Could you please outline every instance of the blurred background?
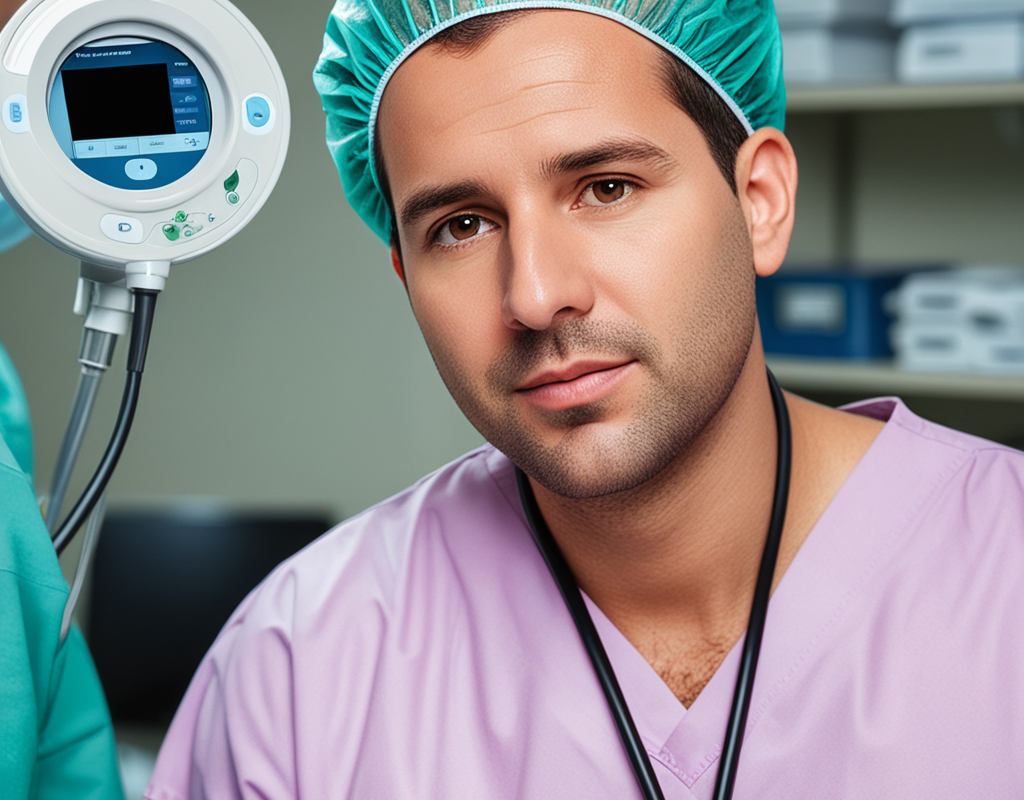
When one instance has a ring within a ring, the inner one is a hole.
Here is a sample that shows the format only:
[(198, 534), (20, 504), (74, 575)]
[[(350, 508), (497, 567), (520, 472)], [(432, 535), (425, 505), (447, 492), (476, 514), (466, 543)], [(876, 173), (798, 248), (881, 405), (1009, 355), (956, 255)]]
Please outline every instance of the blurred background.
[(788, 102), (787, 129), (800, 161), (797, 225), (787, 264), (776, 278), (759, 283), (759, 309), (770, 361), (783, 386), (832, 406), (874, 395), (899, 395), (922, 416), (1009, 444), (1024, 445), (1024, 277), (1024, 225), (1024, 0), (775, 0), (783, 36)]
[[(311, 80), (330, 1), (235, 0), (273, 47), (290, 86), (293, 126), (289, 158), (276, 191), (254, 224), (210, 256), (175, 269), (160, 303), (135, 429), (110, 487), (108, 520), (78, 618), (95, 652), (118, 729), (130, 797), (139, 795), (169, 717), (202, 653), (236, 604), (273, 565), (330, 526), (397, 491), (481, 442), (446, 393), (426, 350), (386, 251), (347, 206), (323, 140), (323, 116)], [(1006, 443), (1024, 445), (1024, 43), (1024, 0), (775, 0), (784, 36), (789, 105), (787, 129), (801, 164), (797, 224), (788, 263), (779, 276), (759, 285), (759, 306), (771, 363), (784, 387), (832, 406), (878, 395), (898, 395), (927, 418)], [(0, 257), (0, 336), (21, 373), (33, 412), (38, 486), (47, 486), (74, 394), (81, 320), (71, 314), (78, 264), (34, 237)], [(101, 392), (69, 497), (76, 497), (106, 443), (118, 406), (126, 346), (124, 342)], [(74, 544), (61, 559), (68, 574), (78, 559)]]

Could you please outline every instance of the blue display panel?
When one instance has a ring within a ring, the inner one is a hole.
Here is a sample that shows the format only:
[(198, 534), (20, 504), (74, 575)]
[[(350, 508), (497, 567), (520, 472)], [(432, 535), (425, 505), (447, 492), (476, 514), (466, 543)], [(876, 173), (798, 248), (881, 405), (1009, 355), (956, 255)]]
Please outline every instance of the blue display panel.
[(131, 38), (120, 38), (95, 41), (73, 51), (59, 68), (49, 96), (48, 111), (51, 128), (60, 147), (79, 169), (105, 184), (123, 189), (138, 190), (162, 187), (184, 176), (195, 167), (209, 146), (212, 120), (206, 84), (195, 65), (179, 50), (163, 42)]

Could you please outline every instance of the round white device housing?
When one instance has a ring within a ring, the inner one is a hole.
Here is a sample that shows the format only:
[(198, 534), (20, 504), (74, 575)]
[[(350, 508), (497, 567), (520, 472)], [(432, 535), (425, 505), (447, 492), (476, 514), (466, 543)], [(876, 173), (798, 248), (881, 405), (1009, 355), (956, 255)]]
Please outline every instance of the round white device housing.
[(29, 0), (15, 15), (0, 36), (0, 193), (40, 236), (82, 261), (124, 269), (129, 264), (167, 265), (193, 259), (213, 249), (239, 231), (263, 205), (277, 181), (285, 159), (290, 129), (288, 95), (283, 75), (267, 43), (251, 23), (227, 0)]

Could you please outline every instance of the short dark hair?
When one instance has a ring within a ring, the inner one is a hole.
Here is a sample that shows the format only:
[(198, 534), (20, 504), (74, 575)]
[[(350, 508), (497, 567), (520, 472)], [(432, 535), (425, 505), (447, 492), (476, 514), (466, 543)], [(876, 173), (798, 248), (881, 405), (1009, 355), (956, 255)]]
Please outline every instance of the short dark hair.
[[(660, 77), (673, 102), (697, 124), (707, 143), (714, 161), (734, 194), (738, 191), (735, 179), (735, 166), (738, 152), (747, 137), (746, 128), (718, 92), (683, 61), (667, 50), (661, 50)], [(439, 47), (454, 57), (464, 57), (474, 52), (498, 31), (522, 15), (534, 13), (542, 9), (518, 9), (472, 17), (439, 32), (423, 46)], [(381, 190), (390, 212), (392, 244), (399, 246), (397, 221), (379, 136), (374, 136), (374, 162)]]

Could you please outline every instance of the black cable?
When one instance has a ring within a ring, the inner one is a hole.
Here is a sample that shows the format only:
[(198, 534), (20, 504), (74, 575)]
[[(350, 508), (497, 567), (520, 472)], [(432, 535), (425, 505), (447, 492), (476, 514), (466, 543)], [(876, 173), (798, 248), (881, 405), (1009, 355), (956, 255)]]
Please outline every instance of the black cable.
[(557, 585), (568, 608), (592, 663), (605, 696), (638, 784), (646, 800), (663, 800), (663, 796), (652, 765), (641, 740), (607, 655), (570, 569), (544, 520), (525, 474), (517, 467), (515, 473), (521, 501), (534, 539)]
[(792, 452), (791, 430), (786, 402), (782, 391), (770, 370), (768, 376), (777, 426), (777, 471), (770, 524), (760, 566), (729, 719), (712, 800), (728, 800), (732, 796), (763, 634), (773, 578), (785, 520), (789, 492)]
[[(717, 777), (714, 798), (720, 800), (731, 798), (763, 633), (768, 601), (784, 523), (789, 490), (792, 446), (790, 425), (785, 399), (770, 369), (768, 375), (777, 427), (777, 470), (771, 518), (758, 576), (739, 673)], [(520, 497), (532, 535), (567, 605), (606, 698), (624, 747), (645, 800), (663, 800), (663, 796), (648, 755), (642, 743), (615, 675), (573, 575), (544, 520), (526, 475), (517, 466), (515, 473)]]
[(128, 358), (126, 381), (121, 403), (113, 433), (98, 467), (88, 485), (54, 537), (54, 546), (58, 554), (62, 553), (92, 511), (106, 487), (122, 453), (132, 424), (137, 405), (158, 293), (150, 290), (133, 290), (135, 305)]

